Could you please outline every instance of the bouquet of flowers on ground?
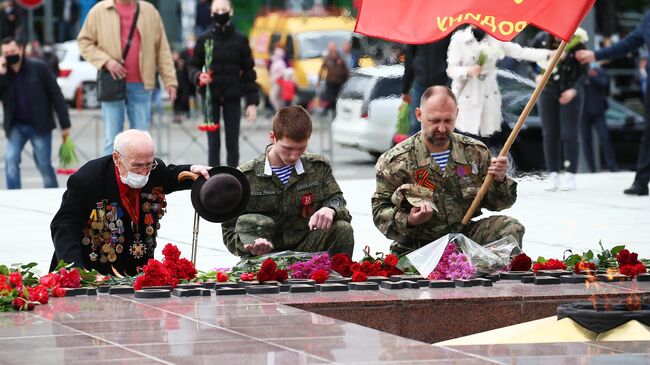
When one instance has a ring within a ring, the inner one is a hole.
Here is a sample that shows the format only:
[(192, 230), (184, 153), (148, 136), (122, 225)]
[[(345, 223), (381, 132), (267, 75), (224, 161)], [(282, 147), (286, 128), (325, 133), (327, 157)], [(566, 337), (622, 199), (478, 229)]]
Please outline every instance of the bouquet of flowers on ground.
[(134, 279), (133, 286), (136, 290), (140, 290), (144, 287), (151, 286), (164, 286), (168, 285), (173, 287), (182, 282), (188, 282), (196, 277), (197, 272), (192, 262), (184, 258), (180, 258), (180, 250), (169, 242), (162, 251), (164, 258), (162, 262), (154, 259), (149, 259), (147, 264), (143, 268), (143, 273)]
[(368, 276), (378, 276), (389, 277), (395, 275), (399, 275), (405, 272), (397, 267), (399, 261), (397, 256), (390, 254), (376, 253), (376, 258), (370, 254), (370, 249), (367, 245), (364, 249), (364, 258), (359, 262), (355, 262), (346, 254), (337, 254), (332, 257), (331, 266), (332, 270), (344, 277), (351, 277), (353, 282), (361, 282), (366, 281)]
[(446, 247), (434, 271), (428, 275), (428, 279), (440, 280), (468, 279), (474, 277), (477, 271), (476, 267), (471, 263), (469, 258), (466, 254), (458, 252), (456, 245), (451, 241)]

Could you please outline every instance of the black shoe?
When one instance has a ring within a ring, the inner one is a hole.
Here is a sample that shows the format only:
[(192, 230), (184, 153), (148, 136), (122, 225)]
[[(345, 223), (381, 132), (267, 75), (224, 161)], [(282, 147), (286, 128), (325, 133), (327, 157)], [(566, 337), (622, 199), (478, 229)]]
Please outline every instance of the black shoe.
[(635, 183), (629, 188), (624, 190), (624, 194), (630, 195), (645, 196), (649, 195), (649, 190), (647, 184), (644, 186), (640, 185), (642, 184)]

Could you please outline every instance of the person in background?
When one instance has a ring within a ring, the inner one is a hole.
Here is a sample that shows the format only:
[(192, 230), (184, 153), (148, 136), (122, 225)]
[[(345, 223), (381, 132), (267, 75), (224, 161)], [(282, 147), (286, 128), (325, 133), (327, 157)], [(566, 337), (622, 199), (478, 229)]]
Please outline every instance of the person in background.
[(283, 107), (289, 106), (293, 104), (294, 99), (296, 92), (296, 86), (294, 78), (294, 73), (293, 68), (289, 67), (290, 68), (285, 69), (284, 73), (282, 77), (279, 81), (280, 89), (280, 94), (283, 105)]
[(343, 43), (341, 48), (342, 52), (342, 58), (345, 62), (349, 70), (355, 69), (355, 68), (359, 67), (359, 58), (354, 55), (351, 48), (351, 42), (347, 41)]
[[(160, 15), (153, 5), (145, 1), (131, 0), (103, 0), (93, 7), (84, 22), (77, 39), (81, 55), (99, 70), (105, 67), (113, 78), (123, 78), (126, 82), (126, 100), (100, 102), (104, 124), (104, 154), (111, 154), (115, 136), (124, 129), (125, 112), (128, 115), (131, 129), (147, 130), (149, 126), (151, 107), (151, 95), (156, 83), (156, 74), (159, 73), (170, 100), (174, 101), (178, 84), (176, 77), (170, 48)], [(127, 56), (123, 60), (123, 53), (138, 7), (139, 13)]]
[(422, 94), (427, 88), (437, 85), (450, 86), (450, 80), (446, 73), (447, 65), (447, 54), (451, 36), (450, 35), (442, 39), (431, 43), (418, 45), (408, 45), (405, 52), (404, 71), (402, 93), (402, 99), (410, 104), (409, 121), (409, 135), (413, 135), (419, 131), (421, 126), (415, 114), (415, 110), (419, 107)]
[[(205, 95), (206, 88), (210, 88), (211, 94), (211, 100), (204, 100), (204, 109), (210, 102), (212, 111), (211, 119), (217, 124), (223, 114), (228, 166), (236, 167), (239, 163), (239, 138), (241, 118), (241, 98), (245, 97), (246, 108), (245, 113), (247, 120), (251, 123), (255, 121), (257, 111), (256, 107), (259, 102), (259, 95), (251, 49), (247, 37), (236, 31), (232, 21), (233, 9), (230, 0), (214, 0), (211, 5), (212, 27), (209, 31), (202, 34), (197, 40), (195, 50), (189, 66), (190, 80), (198, 85), (201, 89), (201, 94)], [(221, 163), (220, 157), (221, 141), (221, 127), (217, 130), (207, 132), (209, 165), (218, 167)]]
[(174, 123), (182, 123), (183, 117), (190, 118), (190, 99), (195, 93), (195, 86), (189, 79), (188, 69), (189, 57), (187, 50), (181, 53), (177, 52), (173, 52), (173, 57), (176, 71), (176, 75), (179, 85), (176, 99), (173, 104), (174, 114)]
[[(585, 64), (593, 62), (597, 60), (608, 60), (623, 57), (643, 46), (648, 50), (650, 43), (650, 11), (645, 13), (641, 23), (630, 33), (618, 42), (607, 47), (594, 52), (590, 50), (581, 50), (576, 53), (577, 60)], [(646, 97), (644, 100), (645, 114), (645, 127), (639, 152), (637, 166), (637, 170), (634, 181), (631, 187), (623, 191), (625, 195), (646, 196), (649, 194), (648, 184), (650, 181), (650, 98)], [(650, 71), (650, 64), (646, 63), (646, 72)]]
[[(609, 78), (605, 71), (600, 67), (599, 63), (593, 62), (589, 70), (587, 78), (584, 85), (584, 99), (590, 101), (584, 103), (582, 118), (580, 122), (580, 133), (582, 137), (582, 143), (588, 169), (592, 172), (596, 172), (592, 139), (592, 128), (595, 128), (597, 134), (602, 155), (609, 170), (613, 172), (618, 171), (618, 167), (606, 120), (606, 111), (608, 106), (607, 97), (609, 89)], [(600, 160), (600, 155), (596, 156)]]
[(45, 44), (42, 48), (41, 59), (49, 66), (52, 71), (55, 78), (59, 76), (60, 69), (59, 68), (59, 60), (57, 56), (53, 44)]
[(19, 10), (14, 0), (4, 0), (0, 5), (0, 39), (3, 39), (7, 37), (17, 37), (19, 28), (21, 24), (21, 20)]
[(210, 8), (212, 3), (208, 0), (199, 0), (196, 2), (195, 25), (194, 30), (196, 38), (200, 35), (211, 28), (212, 24), (211, 13)]
[(77, 0), (60, 0), (58, 1), (54, 1), (54, 14), (57, 19), (56, 23), (58, 24), (57, 35), (57, 42), (62, 43), (69, 40), (74, 39), (77, 29), (77, 23), (79, 19), (80, 12), (80, 8)]
[(63, 141), (68, 137), (71, 124), (66, 103), (50, 67), (41, 60), (25, 57), (25, 46), (11, 37), (7, 37), (2, 40), (0, 62), (0, 96), (3, 106), (3, 126), (6, 138), (5, 172), (7, 189), (21, 189), (20, 167), (21, 159), (21, 154), (27, 141), (31, 143), (36, 166), (44, 181), (44, 188), (57, 188), (58, 184), (51, 162), (52, 140), (52, 131), (56, 126), (53, 113), (55, 110), (62, 130)]
[(327, 46), (327, 53), (324, 58), (319, 74), (319, 82), (324, 79), (325, 83), (324, 100), (327, 104), (327, 109), (336, 110), (336, 101), (342, 86), (348, 78), (349, 74), (349, 70), (347, 65), (340, 55), (335, 42), (330, 41)]
[(270, 84), (269, 99), (275, 113), (283, 106), (283, 101), (281, 96), (280, 81), (282, 78), (287, 67), (285, 59), (285, 51), (280, 47), (276, 47), (271, 58), (271, 63), (269, 69), (269, 74), (271, 85)]

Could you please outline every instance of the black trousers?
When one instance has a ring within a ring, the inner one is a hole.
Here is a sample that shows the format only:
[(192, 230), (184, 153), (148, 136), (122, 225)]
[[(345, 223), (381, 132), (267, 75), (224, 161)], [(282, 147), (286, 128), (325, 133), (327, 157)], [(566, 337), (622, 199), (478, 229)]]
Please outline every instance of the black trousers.
[(213, 118), (215, 122), (220, 120), (221, 113), (223, 113), (223, 121), (220, 125), (219, 129), (213, 132), (207, 132), (208, 144), (208, 162), (209, 166), (217, 166), (221, 165), (220, 155), (221, 145), (221, 131), (224, 130), (227, 156), (227, 166), (236, 167), (239, 165), (239, 139), (241, 115), (241, 107), (239, 99), (225, 100), (212, 100)]
[(575, 173), (577, 170), (579, 145), (578, 147), (579, 124), (583, 107), (583, 102), (584, 96), (582, 88), (578, 89), (576, 96), (568, 104), (562, 105), (559, 102), (561, 92), (559, 86), (554, 83), (548, 83), (541, 94), (538, 103), (542, 126), (544, 154), (548, 172), (560, 172), (564, 166), (567, 172)]
[[(643, 186), (647, 186), (650, 180), (650, 94), (645, 94), (649, 96), (645, 98), (645, 127), (642, 138), (637, 163), (637, 171), (635, 177), (635, 184)], [(650, 92), (650, 87), (648, 89)]]

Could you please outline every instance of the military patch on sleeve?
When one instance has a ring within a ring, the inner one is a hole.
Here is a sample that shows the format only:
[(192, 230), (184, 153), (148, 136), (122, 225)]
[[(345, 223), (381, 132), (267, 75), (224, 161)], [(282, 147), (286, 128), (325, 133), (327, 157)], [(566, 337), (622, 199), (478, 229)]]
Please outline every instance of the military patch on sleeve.
[(344, 201), (342, 197), (340, 196), (337, 196), (330, 198), (325, 201), (324, 204), (325, 207), (335, 208), (339, 208), (343, 206), (344, 205)]

